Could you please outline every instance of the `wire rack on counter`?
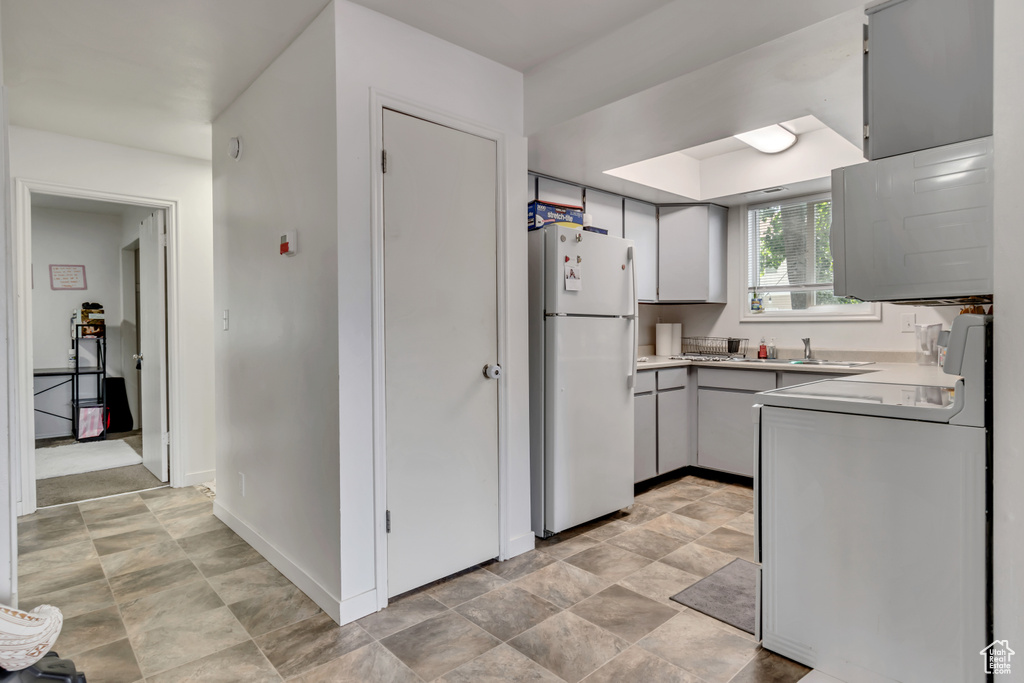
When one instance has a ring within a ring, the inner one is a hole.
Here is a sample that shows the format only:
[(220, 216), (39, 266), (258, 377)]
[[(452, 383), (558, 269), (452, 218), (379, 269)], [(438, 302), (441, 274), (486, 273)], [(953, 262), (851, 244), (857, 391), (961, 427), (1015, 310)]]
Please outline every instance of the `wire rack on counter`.
[(682, 337), (682, 350), (684, 354), (695, 354), (707, 356), (732, 356), (745, 355), (749, 340), (745, 338), (701, 337)]

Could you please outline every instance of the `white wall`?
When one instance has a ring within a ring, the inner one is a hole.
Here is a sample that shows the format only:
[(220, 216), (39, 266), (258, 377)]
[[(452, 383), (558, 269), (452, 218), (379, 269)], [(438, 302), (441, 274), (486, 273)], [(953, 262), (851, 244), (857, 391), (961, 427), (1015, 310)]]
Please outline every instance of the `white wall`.
[(509, 343), (503, 363), (509, 396), (507, 484), (512, 504), (508, 530), (513, 554), (532, 548), (534, 538), (530, 526), (526, 229), (526, 146), (523, 134), (522, 74), (350, 2), (336, 0), (337, 21), (339, 240), (339, 291), (341, 414), (342, 597), (355, 613), (375, 600), (374, 551), (373, 502), (373, 476), (371, 300), (371, 225), (370, 88), (506, 134), (507, 248)]
[(779, 349), (803, 349), (801, 338), (810, 336), (816, 357), (827, 358), (826, 350), (857, 350), (914, 352), (916, 335), (900, 332), (900, 314), (914, 313), (918, 324), (942, 323), (947, 330), (953, 318), (960, 309), (947, 307), (935, 308), (883, 304), (881, 321), (821, 322), (817, 321), (779, 322), (766, 321), (740, 322), (740, 313), (746, 301), (746, 290), (743, 245), (746, 226), (746, 206), (729, 208), (728, 229), (728, 305), (703, 304), (686, 306), (682, 319), (685, 336), (711, 336), (748, 338), (754, 350), (762, 335), (768, 340), (774, 336)]
[[(256, 534), (264, 544), (255, 546), (336, 619), (340, 600), (340, 567), (338, 401), (338, 228), (335, 93), (334, 10), (330, 5), (213, 124), (215, 253), (216, 257), (218, 478), (217, 515), (246, 534)], [(298, 252), (293, 258), (279, 255), (279, 234), (288, 228), (298, 231)], [(240, 161), (227, 158), (228, 140), (235, 135), (244, 140)], [(223, 331), (219, 322), (221, 310), (230, 309), (230, 330)]]
[[(122, 376), (120, 333), (121, 327), (121, 267), (120, 260), (121, 220), (118, 216), (38, 207), (32, 207), (32, 263), (34, 283), (32, 296), (33, 368), (65, 367), (71, 346), (70, 313), (86, 301), (103, 303), (107, 336), (107, 375)], [(87, 290), (51, 290), (49, 268), (51, 264), (85, 265)], [(35, 397), (35, 407), (59, 415), (70, 415), (71, 387), (66, 384)], [(36, 438), (71, 435), (71, 423), (39, 412), (35, 412)], [(81, 343), (82, 365), (95, 364), (95, 342), (86, 341)], [(81, 396), (95, 396), (96, 376), (83, 376), (80, 381)], [(35, 378), (35, 391), (66, 381), (68, 377)]]
[[(119, 336), (121, 313), (120, 253), (121, 221), (118, 216), (48, 208), (34, 207), (32, 211), (32, 245), (34, 286), (32, 292), (33, 328), (33, 367), (65, 367), (70, 346), (69, 319), (72, 311), (87, 301), (103, 304), (108, 336), (108, 375), (121, 376), (121, 362)], [(50, 286), (49, 264), (85, 265), (87, 290), (52, 290)]]
[(180, 380), (180, 442), (177, 449), (183, 462), (186, 483), (197, 483), (214, 478), (214, 415), (212, 216), (212, 186), (210, 162), (120, 146), (19, 127), (10, 127), (11, 177), (98, 191), (174, 201), (178, 203), (179, 322), (178, 355), (170, 361), (176, 362)]
[[(1024, 22), (1024, 5), (1017, 0), (996, 0), (994, 47), (995, 233), (994, 280), (997, 313), (994, 325), (994, 467), (994, 634), (997, 639), (1007, 639), (1019, 649), (1024, 640), (1024, 494), (1024, 423), (1019, 415), (1024, 402), (1024, 358), (1021, 341), (1024, 337), (1024, 300), (1020, 295), (1020, 265), (1024, 257), (1024, 235), (1019, 226), (1019, 218), (1024, 208), (1024, 130), (1020, 122), (1020, 113), (1024, 107), (1024, 92), (1020, 87), (1020, 75), (1024, 67), (1024, 44), (1020, 39), (1019, 28)], [(998, 677), (1007, 681), (1024, 681), (1024, 661), (1013, 661), (1013, 675)]]
[(16, 371), (12, 357), (8, 355), (8, 338), (11, 332), (8, 314), (13, 308), (11, 299), (14, 292), (9, 283), (10, 270), (8, 240), (10, 222), (9, 207), (9, 191), (8, 126), (6, 116), (6, 92), (3, 86), (3, 51), (0, 43), (0, 223), (5, 237), (0, 242), (0, 356), (5, 360), (0, 363), (0, 604), (16, 605), (17, 582), (14, 562), (17, 549), (16, 526), (16, 498), (13, 494), (13, 482), (18, 481), (18, 463), (11, 457), (10, 446), (11, 427), (18, 408), (9, 398), (10, 379)]

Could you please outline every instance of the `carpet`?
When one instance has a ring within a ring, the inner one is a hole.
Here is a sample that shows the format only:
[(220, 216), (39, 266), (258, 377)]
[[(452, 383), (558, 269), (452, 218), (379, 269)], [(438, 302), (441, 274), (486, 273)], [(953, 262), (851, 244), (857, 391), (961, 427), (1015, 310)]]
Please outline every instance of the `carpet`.
[(143, 466), (139, 464), (130, 466), (40, 480), (36, 482), (37, 506), (41, 508), (131, 492), (166, 486)]
[(752, 634), (755, 626), (757, 565), (738, 558), (726, 566), (670, 598), (679, 603)]
[(106, 440), (71, 444), (54, 447), (36, 449), (36, 476), (37, 480), (109, 469), (139, 464), (143, 460), (130, 445), (121, 440)]

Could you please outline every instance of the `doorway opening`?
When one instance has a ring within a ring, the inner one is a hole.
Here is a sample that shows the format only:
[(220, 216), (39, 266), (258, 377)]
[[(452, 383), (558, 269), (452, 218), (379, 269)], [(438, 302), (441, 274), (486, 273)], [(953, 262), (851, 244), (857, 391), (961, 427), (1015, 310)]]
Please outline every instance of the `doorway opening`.
[(174, 205), (51, 187), (32, 187), (19, 180), (16, 202), (15, 284), (18, 291), (16, 373), (20, 406), (15, 436), (20, 460), (19, 515), (30, 514), (37, 509), (172, 485), (168, 356), (168, 227)]

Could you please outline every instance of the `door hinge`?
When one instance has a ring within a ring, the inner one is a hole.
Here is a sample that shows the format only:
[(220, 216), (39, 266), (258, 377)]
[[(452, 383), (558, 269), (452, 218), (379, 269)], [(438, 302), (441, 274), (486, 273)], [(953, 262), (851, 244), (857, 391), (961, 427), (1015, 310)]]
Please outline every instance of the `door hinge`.
[(162, 234), (160, 235), (159, 236), (159, 246), (164, 247), (168, 246), (167, 245), (167, 236), (166, 234)]
[(863, 128), (863, 136), (865, 139), (869, 138), (869, 125), (865, 124)]
[(387, 173), (387, 154), (386, 150), (382, 150), (382, 173)]
[(869, 40), (866, 36), (863, 41), (863, 53), (866, 53), (865, 54), (869, 53)]
[(386, 533), (390, 533), (391, 531), (391, 514), (390, 510), (386, 510)]
[(169, 432), (165, 432), (162, 436), (162, 442), (164, 447), (168, 447), (170, 444), (170, 434)]

